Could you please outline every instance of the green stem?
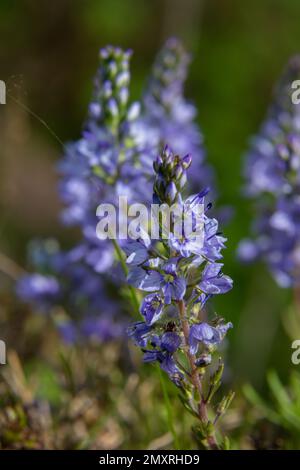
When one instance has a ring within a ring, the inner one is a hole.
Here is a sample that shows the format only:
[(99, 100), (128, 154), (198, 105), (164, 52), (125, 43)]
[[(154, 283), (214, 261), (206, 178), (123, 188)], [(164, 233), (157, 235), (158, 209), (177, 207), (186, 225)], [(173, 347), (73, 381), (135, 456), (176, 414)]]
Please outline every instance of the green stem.
[(157, 371), (158, 369), (158, 373), (160, 380), (161, 386), (163, 393), (164, 400), (166, 407), (167, 412), (168, 426), (173, 438), (175, 450), (180, 450), (179, 442), (177, 434), (175, 429), (174, 422), (173, 410), (171, 404), (168, 393), (165, 381), (165, 378), (160, 368), (160, 366), (158, 366)]
[(300, 319), (300, 285), (296, 285), (294, 288), (294, 301), (296, 309), (297, 317), (298, 315)]
[[(115, 249), (115, 251), (119, 260), (124, 273), (127, 278), (128, 273), (128, 269), (121, 250), (118, 244), (115, 239), (112, 239), (113, 244)], [(131, 297), (132, 304), (137, 314), (139, 315), (139, 302), (135, 289), (130, 285), (128, 285), (129, 290)]]
[[(178, 302), (178, 306), (181, 323), (184, 336), (185, 339), (186, 355), (190, 368), (191, 381), (198, 396), (199, 401), (198, 406), (198, 413), (199, 419), (205, 426), (209, 422), (207, 410), (207, 404), (203, 394), (202, 385), (196, 364), (196, 359), (195, 355), (191, 354), (189, 348), (189, 338), (190, 330), (188, 321), (186, 317), (186, 309), (185, 304), (183, 300)], [(210, 449), (215, 450), (219, 448), (214, 434), (207, 436), (207, 444)]]

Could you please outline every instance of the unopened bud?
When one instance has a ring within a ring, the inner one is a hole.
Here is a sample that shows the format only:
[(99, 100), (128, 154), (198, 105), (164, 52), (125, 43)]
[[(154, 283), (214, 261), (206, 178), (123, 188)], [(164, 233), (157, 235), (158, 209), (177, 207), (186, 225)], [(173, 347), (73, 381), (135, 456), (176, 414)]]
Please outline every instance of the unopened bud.
[(107, 106), (108, 112), (109, 112), (111, 116), (116, 117), (118, 114), (118, 107), (116, 102), (115, 99), (112, 98), (108, 101)]
[(167, 186), (165, 194), (166, 200), (168, 203), (172, 203), (175, 199), (176, 198), (177, 190), (176, 186), (174, 182), (172, 182)]
[(183, 158), (181, 162), (182, 166), (185, 170), (189, 168), (192, 162), (192, 156), (189, 154), (188, 154), (184, 157)]
[(187, 176), (185, 171), (184, 171), (181, 176), (179, 183), (180, 184), (180, 188), (183, 188), (185, 185), (187, 181)]

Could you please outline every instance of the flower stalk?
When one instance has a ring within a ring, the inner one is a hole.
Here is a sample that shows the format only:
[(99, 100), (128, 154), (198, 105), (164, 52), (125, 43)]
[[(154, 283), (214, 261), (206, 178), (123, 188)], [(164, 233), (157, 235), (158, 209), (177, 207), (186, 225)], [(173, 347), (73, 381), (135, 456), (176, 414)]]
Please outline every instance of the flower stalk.
[[(202, 426), (206, 427), (210, 423), (208, 419), (207, 402), (203, 396), (203, 392), (200, 375), (198, 369), (195, 364), (196, 362), (196, 356), (189, 352), (189, 334), (190, 336), (189, 324), (186, 318), (186, 314), (185, 305), (182, 300), (178, 302), (178, 306), (184, 337), (185, 338), (186, 354), (190, 366), (191, 380), (195, 389), (198, 393), (198, 397), (199, 401), (198, 406), (198, 412), (200, 421)], [(208, 447), (212, 450), (218, 449), (218, 446), (213, 429), (211, 429), (213, 433), (207, 436), (207, 441)]]
[[(175, 155), (167, 145), (161, 155), (157, 157), (153, 165), (155, 176), (153, 188), (153, 201), (161, 205), (178, 205), (185, 216), (190, 216), (192, 228), (200, 226), (200, 231), (189, 232), (178, 220), (178, 212), (171, 213), (171, 220), (167, 227), (159, 218), (160, 238), (153, 241), (143, 227), (140, 231), (138, 240), (129, 240), (123, 248), (126, 254), (129, 271), (127, 280), (130, 285), (147, 293), (140, 306), (140, 312), (144, 320), (134, 323), (128, 330), (128, 334), (142, 350), (145, 362), (158, 363), (160, 367), (180, 390), (180, 399), (185, 409), (198, 420), (193, 430), (198, 445), (210, 449), (218, 449), (225, 446), (217, 443), (215, 426), (220, 416), (227, 410), (233, 394), (224, 397), (217, 406), (215, 418), (210, 421), (208, 409), (216, 391), (221, 385), (223, 366), (222, 361), (216, 366), (214, 359), (218, 346), (222, 341), (232, 324), (219, 317), (201, 319), (204, 306), (213, 295), (225, 293), (232, 288), (232, 280), (221, 271), (223, 265), (219, 262), (225, 239), (219, 234), (217, 219), (210, 219), (206, 213), (210, 206), (205, 204), (206, 190), (184, 199), (183, 189), (187, 179), (187, 172), (193, 160), (190, 155), (182, 157)], [(181, 225), (182, 231), (177, 230)]]

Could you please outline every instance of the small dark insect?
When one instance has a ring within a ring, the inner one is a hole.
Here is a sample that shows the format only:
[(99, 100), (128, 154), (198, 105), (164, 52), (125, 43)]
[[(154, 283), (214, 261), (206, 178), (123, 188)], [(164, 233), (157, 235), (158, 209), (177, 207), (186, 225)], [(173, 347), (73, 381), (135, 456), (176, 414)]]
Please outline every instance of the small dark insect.
[(172, 332), (176, 330), (176, 323), (172, 321), (170, 321), (170, 323), (169, 321), (165, 327), (165, 331), (168, 332)]

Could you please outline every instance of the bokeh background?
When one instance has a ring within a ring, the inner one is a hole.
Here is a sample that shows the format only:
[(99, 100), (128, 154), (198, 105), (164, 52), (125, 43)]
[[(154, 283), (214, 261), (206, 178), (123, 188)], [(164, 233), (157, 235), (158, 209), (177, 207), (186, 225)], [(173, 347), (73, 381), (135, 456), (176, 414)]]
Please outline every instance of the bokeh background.
[(99, 48), (107, 43), (133, 49), (131, 99), (139, 97), (154, 57), (166, 38), (177, 35), (193, 55), (186, 93), (199, 109), (198, 121), (204, 134), (208, 160), (215, 167), (219, 196), (218, 205), (228, 204), (234, 208), (234, 216), (223, 230), (228, 239), (224, 271), (234, 278), (234, 290), (215, 301), (216, 310), (235, 324), (228, 345), (228, 362), (232, 379), (236, 382), (247, 381), (264, 392), (266, 371), (273, 367), (284, 380), (294, 367), (291, 362), (291, 341), (284, 328), (282, 320), (287, 312), (291, 298), (289, 290), (280, 290), (262, 265), (247, 267), (240, 265), (236, 258), (236, 248), (240, 239), (247, 234), (251, 219), (251, 206), (242, 196), (242, 162), (250, 136), (257, 131), (271, 98), (272, 88), (289, 57), (300, 50), (300, 4), (298, 0), (253, 0), (249, 2), (236, 0), (71, 0), (33, 1), (1, 0), (0, 78), (7, 83), (7, 104), (0, 107), (0, 251), (21, 266), (25, 263), (26, 244), (31, 237), (57, 236), (66, 247), (75, 240), (77, 233), (61, 227), (58, 220), (59, 206), (55, 165), (63, 150), (61, 143), (78, 138), (91, 93), (93, 76), (97, 67)]

